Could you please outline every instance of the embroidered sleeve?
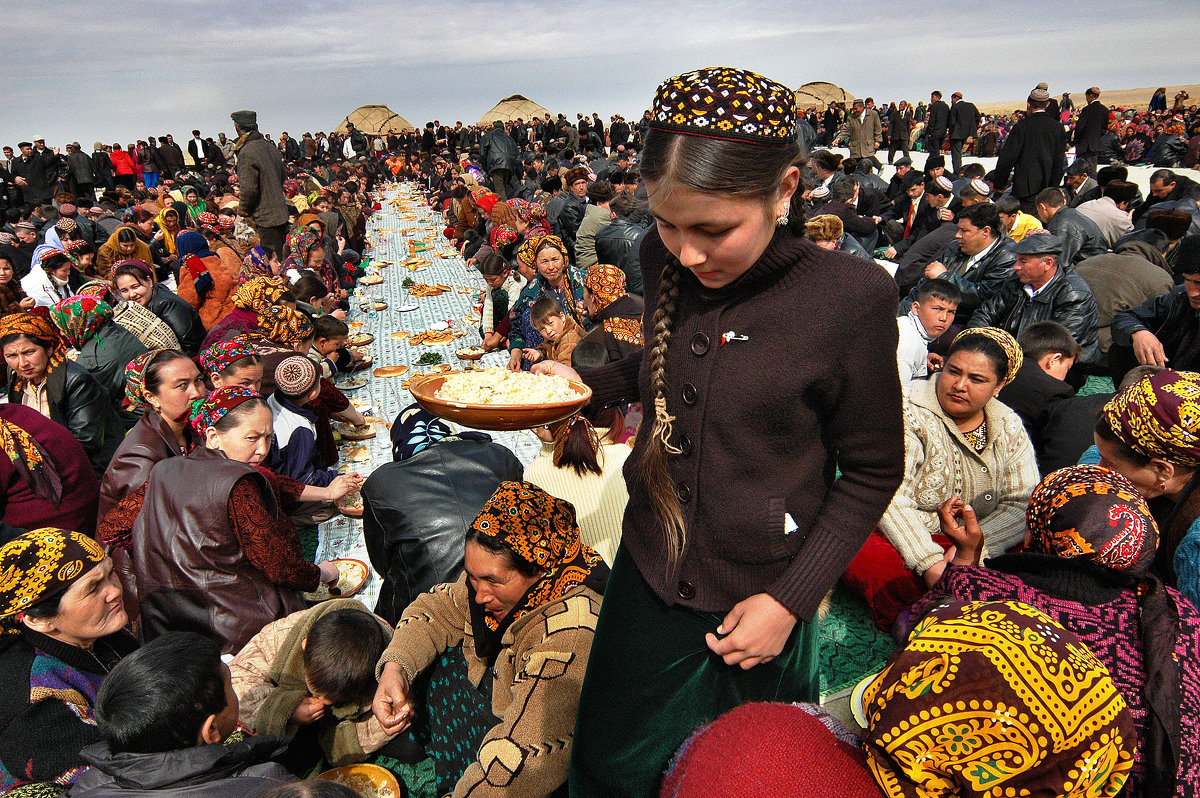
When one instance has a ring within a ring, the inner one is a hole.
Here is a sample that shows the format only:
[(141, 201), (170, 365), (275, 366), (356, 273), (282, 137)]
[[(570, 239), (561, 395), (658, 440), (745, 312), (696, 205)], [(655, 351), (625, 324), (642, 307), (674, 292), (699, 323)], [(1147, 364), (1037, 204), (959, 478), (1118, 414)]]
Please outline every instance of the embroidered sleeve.
[(301, 555), (299, 536), (286, 517), (276, 517), (269, 512), (257, 488), (250, 479), (242, 478), (236, 482), (229, 499), (229, 513), (235, 533), (249, 562), (262, 571), (273, 584), (304, 591), (316, 590), (320, 582), (319, 569)]
[(144, 502), (145, 493), (148, 483), (146, 483), (128, 494), (115, 506), (108, 513), (97, 527), (97, 540), (104, 545), (128, 550), (131, 542), (131, 531)]

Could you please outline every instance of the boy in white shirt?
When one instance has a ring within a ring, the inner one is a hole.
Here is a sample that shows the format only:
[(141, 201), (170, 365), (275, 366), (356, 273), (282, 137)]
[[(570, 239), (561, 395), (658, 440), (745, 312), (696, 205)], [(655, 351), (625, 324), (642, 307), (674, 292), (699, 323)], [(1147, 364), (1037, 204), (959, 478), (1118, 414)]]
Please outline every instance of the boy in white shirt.
[(929, 344), (944, 334), (953, 322), (958, 305), (961, 300), (961, 291), (955, 283), (940, 279), (923, 280), (916, 290), (916, 298), (908, 314), (898, 318), (899, 339), (897, 358), (901, 383), (904, 388), (914, 379), (928, 376)]

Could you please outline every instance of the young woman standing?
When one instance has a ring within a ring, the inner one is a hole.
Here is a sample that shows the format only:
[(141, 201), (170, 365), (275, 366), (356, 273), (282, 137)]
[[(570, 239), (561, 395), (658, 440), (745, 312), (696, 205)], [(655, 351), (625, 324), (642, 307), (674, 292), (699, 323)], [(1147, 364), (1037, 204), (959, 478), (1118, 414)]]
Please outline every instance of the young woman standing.
[(570, 778), (571, 796), (651, 795), (670, 757), (695, 727), (746, 701), (816, 699), (817, 628), (812, 622), (820, 602), (876, 524), (900, 482), (904, 461), (900, 387), (896, 370), (895, 288), (885, 273), (872, 263), (820, 248), (806, 240), (798, 190), (802, 153), (795, 140), (795, 99), (789, 88), (752, 73), (712, 67), (670, 79), (657, 92), (641, 164), (656, 225), (641, 248), (645, 284), (644, 351), (582, 376), (594, 391), (593, 407), (641, 401), (648, 412), (625, 472), (631, 495), (581, 697)]

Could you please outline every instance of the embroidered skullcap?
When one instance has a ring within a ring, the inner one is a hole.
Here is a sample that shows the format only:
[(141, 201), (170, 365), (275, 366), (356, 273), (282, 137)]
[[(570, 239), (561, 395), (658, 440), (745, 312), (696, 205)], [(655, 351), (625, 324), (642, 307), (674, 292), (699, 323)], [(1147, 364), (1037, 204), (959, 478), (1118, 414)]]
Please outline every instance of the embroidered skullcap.
[(205, 349), (198, 357), (199, 364), (202, 370), (210, 376), (223, 373), (227, 368), (237, 361), (247, 357), (255, 357), (256, 353), (245, 340), (232, 339), (214, 344)]
[(489, 236), (489, 243), (492, 249), (498, 252), (505, 246), (514, 242), (518, 239), (518, 233), (512, 226), (500, 224), (494, 227)]
[(1023, 363), (1023, 353), (1016, 339), (1009, 333), (999, 328), (993, 327), (976, 327), (962, 330), (952, 341), (951, 350), (962, 340), (970, 336), (980, 336), (985, 337), (1000, 345), (1005, 354), (1008, 361), (1006, 373), (1003, 380), (1006, 384), (1014, 379)]
[(299, 397), (305, 395), (316, 385), (318, 376), (315, 365), (308, 357), (300, 355), (288, 357), (281, 361), (276, 368), (274, 376), (277, 389), (289, 397)]
[(15, 240), (15, 236), (11, 233), (0, 231), (0, 245), (9, 245)]
[(69, 239), (63, 242), (63, 249), (70, 255), (80, 251), (89, 246), (88, 242), (81, 238), (79, 239)]
[(772, 146), (786, 146), (794, 143), (796, 112), (794, 93), (786, 86), (749, 71), (725, 67), (711, 67), (690, 72), (671, 78), (658, 87), (652, 105), (649, 127), (654, 130)]
[(806, 235), (814, 241), (835, 241), (840, 239), (844, 231), (844, 227), (840, 218), (831, 214), (822, 214), (807, 219), (805, 226)]
[(1115, 570), (1137, 575), (1146, 573), (1154, 560), (1158, 538), (1158, 527), (1144, 499), (1129, 480), (1119, 473), (1097, 465), (1075, 465), (1054, 472), (1043, 479), (1031, 494), (1026, 512), (1026, 522), (1033, 550), (1067, 559), (1083, 557)]
[(125, 367), (125, 393), (123, 401), (123, 407), (129, 410), (142, 409), (149, 409), (150, 406), (143, 393), (145, 386), (145, 373), (152, 361), (159, 355), (170, 350), (164, 349), (156, 349), (145, 352), (134, 359)]
[(204, 211), (196, 215), (196, 220), (200, 227), (214, 233), (218, 231), (220, 220), (217, 214), (209, 211)]
[(50, 310), (51, 319), (58, 328), (64, 340), (72, 347), (79, 349), (93, 337), (114, 314), (112, 307), (102, 299), (88, 295), (74, 295), (61, 300)]
[(249, 400), (262, 398), (258, 392), (246, 387), (223, 387), (214, 391), (206, 398), (193, 402), (190, 418), (191, 427), (202, 437), (208, 428), (213, 426), (232, 410)]
[(953, 193), (953, 182), (943, 175), (940, 175), (931, 181), (930, 191), (935, 185), (937, 190), (933, 190), (932, 193), (940, 193), (944, 196)]
[(1102, 415), (1118, 439), (1128, 447), (1148, 458), (1160, 458), (1179, 466), (1200, 467), (1200, 373), (1163, 370), (1146, 377), (1113, 397), (1102, 410)]
[(829, 188), (823, 184), (814, 188), (810, 194), (810, 197), (815, 200), (827, 199), (831, 193)]
[(975, 178), (969, 184), (972, 189), (978, 194), (983, 197), (989, 197), (991, 193), (991, 189), (987, 182), (979, 178)]
[(41, 254), (39, 263), (44, 265), (46, 262), (55, 257), (60, 257), (69, 258), (68, 253), (61, 249), (48, 249)]
[(1113, 798), (1121, 793), (1131, 773), (1138, 734), (1127, 704), (1103, 662), (1074, 634), (1037, 609), (1017, 602), (967, 602), (948, 600), (917, 623), (906, 644), (867, 687), (861, 700), (868, 723), (864, 744), (869, 767), (888, 798), (915, 798), (932, 795), (971, 798), (1084, 795)]
[(606, 264), (596, 264), (589, 268), (584, 280), (584, 286), (595, 298), (602, 309), (626, 294), (626, 279), (624, 271), (617, 266)]
[(73, 218), (65, 217), (61, 217), (55, 222), (54, 228), (61, 233), (71, 233), (78, 230), (78, 224)]
[(27, 532), (0, 546), (0, 619), (11, 624), (16, 616), (45, 600), (60, 596), (78, 579), (107, 556), (94, 540), (77, 532), (48, 527)]
[(59, 206), (59, 212), (61, 217), (74, 217), (78, 214), (78, 209), (76, 205), (69, 203), (64, 203)]

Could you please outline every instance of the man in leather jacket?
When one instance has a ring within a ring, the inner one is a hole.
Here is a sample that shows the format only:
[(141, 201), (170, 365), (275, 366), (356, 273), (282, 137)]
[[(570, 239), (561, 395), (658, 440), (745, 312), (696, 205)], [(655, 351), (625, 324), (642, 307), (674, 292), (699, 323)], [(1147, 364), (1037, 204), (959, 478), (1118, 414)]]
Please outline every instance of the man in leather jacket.
[(392, 425), (393, 462), (376, 469), (362, 486), (364, 536), (372, 567), (384, 578), (374, 612), (394, 625), (411, 602), (437, 584), (454, 582), (462, 572), (465, 532), (501, 482), (521, 480), (524, 467), (510, 450), (484, 434), (467, 432), (455, 437), (448, 426), (415, 404), (403, 410)]
[[(974, 311), (980, 307), (1013, 277), (1016, 257), (1011, 250), (1014, 242), (1005, 235), (995, 206), (990, 203), (981, 203), (965, 208), (958, 219), (955, 239), (949, 243), (938, 258), (927, 266), (924, 273), (926, 279), (940, 278), (955, 283), (963, 293), (955, 317), (955, 324), (966, 325)], [(916, 299), (917, 288), (915, 287), (901, 303), (900, 310), (906, 313)]]
[(518, 167), (518, 150), (515, 140), (505, 131), (503, 122), (495, 121), (492, 129), (481, 139), (480, 154), (482, 165), (492, 181), (494, 190), (501, 202), (505, 201), (508, 196), (507, 192), (509, 180)]
[(639, 250), (641, 242), (650, 229), (636, 224), (629, 218), (637, 205), (631, 196), (621, 195), (613, 199), (610, 203), (609, 209), (615, 216), (611, 223), (597, 232), (595, 243), (598, 263), (618, 266), (625, 273), (627, 293), (641, 297), (643, 289)]
[(1162, 366), (1181, 371), (1200, 371), (1200, 263), (1193, 262), (1186, 265), (1182, 275), (1183, 283), (1168, 292), (1151, 298), (1141, 305), (1114, 314), (1111, 325), (1112, 345), (1109, 354), (1110, 370), (1115, 380), (1137, 364)]
[(1063, 242), (1052, 233), (1033, 232), (1011, 247), (1011, 251), (1017, 258), (1013, 277), (1004, 283), (971, 317), (968, 327), (998, 327), (1017, 337), (1034, 322), (1055, 321), (1067, 329), (1082, 349), (1077, 363), (1091, 365), (1099, 361), (1098, 332), (1098, 309), (1090, 285), (1070, 267), (1059, 263)]
[(1060, 188), (1051, 187), (1041, 191), (1035, 198), (1037, 214), (1047, 229), (1061, 240), (1062, 248), (1059, 258), (1060, 262), (1069, 265), (1108, 252), (1107, 240), (1095, 222), (1074, 208), (1068, 207), (1064, 193)]

